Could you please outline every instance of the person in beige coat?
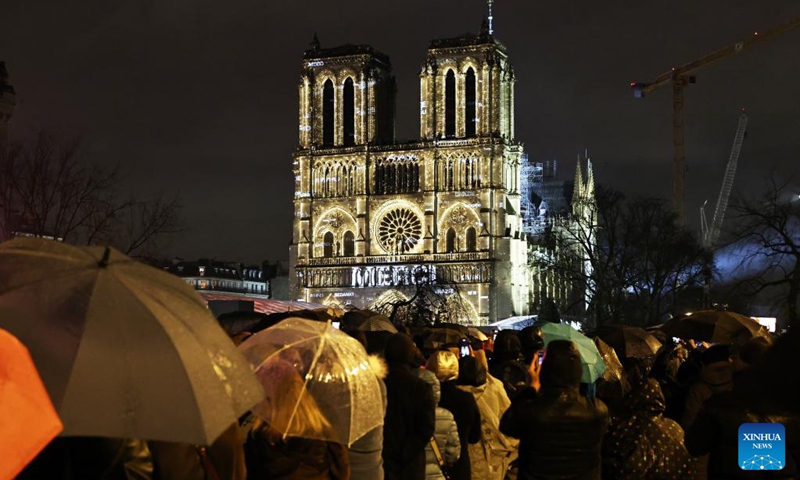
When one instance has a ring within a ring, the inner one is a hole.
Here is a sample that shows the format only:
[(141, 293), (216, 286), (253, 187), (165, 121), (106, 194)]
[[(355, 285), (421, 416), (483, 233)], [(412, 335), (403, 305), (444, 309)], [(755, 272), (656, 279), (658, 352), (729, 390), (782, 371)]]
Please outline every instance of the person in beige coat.
[(474, 356), (465, 357), (460, 360), (459, 388), (472, 394), (476, 401), (481, 415), (481, 439), (478, 443), (469, 445), (472, 480), (504, 480), (511, 464), (517, 457), (519, 441), (503, 434), (499, 430), (500, 418), (511, 404), (502, 382), (488, 373), (488, 366), (484, 352), (479, 350), (474, 352)]

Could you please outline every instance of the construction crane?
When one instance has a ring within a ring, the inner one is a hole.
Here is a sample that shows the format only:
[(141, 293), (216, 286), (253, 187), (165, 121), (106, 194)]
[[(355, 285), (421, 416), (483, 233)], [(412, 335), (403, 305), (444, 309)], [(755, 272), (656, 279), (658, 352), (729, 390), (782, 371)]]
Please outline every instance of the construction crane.
[(632, 82), (631, 86), (636, 98), (643, 98), (645, 94), (667, 84), (672, 84), (673, 100), (673, 176), (672, 197), (673, 207), (678, 216), (678, 220), (681, 226), (685, 226), (685, 195), (684, 191), (685, 161), (684, 128), (684, 87), (695, 83), (695, 76), (690, 74), (699, 68), (741, 52), (746, 48), (765, 41), (800, 26), (800, 16), (791, 21), (764, 32), (756, 32), (750, 37), (728, 46), (710, 53), (697, 60), (690, 62), (660, 75), (653, 81), (648, 83)]
[(707, 222), (705, 211), (706, 201), (701, 209), (701, 228), (703, 243), (706, 248), (713, 249), (719, 236), (730, 196), (744, 139), (746, 136), (746, 129), (748, 121), (748, 115), (742, 108), (733, 144), (716, 205), (712, 222), (710, 228)]

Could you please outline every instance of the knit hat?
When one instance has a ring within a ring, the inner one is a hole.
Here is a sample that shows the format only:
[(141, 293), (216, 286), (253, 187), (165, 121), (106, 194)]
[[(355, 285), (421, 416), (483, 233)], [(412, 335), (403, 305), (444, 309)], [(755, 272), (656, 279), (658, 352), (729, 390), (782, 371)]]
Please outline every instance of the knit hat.
[(433, 353), (429, 359), (426, 368), (434, 373), (441, 383), (457, 379), (459, 375), (459, 362), (457, 357), (453, 352), (442, 350), (440, 350)]

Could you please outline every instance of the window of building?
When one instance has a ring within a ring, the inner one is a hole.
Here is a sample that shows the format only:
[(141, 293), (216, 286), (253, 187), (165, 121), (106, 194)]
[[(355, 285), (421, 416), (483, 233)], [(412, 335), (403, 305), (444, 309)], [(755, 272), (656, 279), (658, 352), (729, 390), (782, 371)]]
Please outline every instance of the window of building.
[(474, 70), (470, 67), (467, 71), (465, 83), (465, 133), (466, 137), (476, 137), (476, 80)]
[(445, 82), (445, 138), (454, 138), (456, 134), (456, 82), (453, 70), (448, 70)]
[(473, 227), (471, 227), (466, 230), (466, 250), (469, 252), (473, 252), (477, 250), (477, 240), (476, 229)]
[(451, 228), (447, 230), (446, 239), (446, 253), (453, 253), (457, 251), (456, 241), (457, 239), (455, 229)]
[(326, 232), (323, 238), (323, 256), (327, 258), (333, 257), (334, 237), (332, 232)]
[(343, 95), (343, 123), (344, 145), (349, 146), (355, 144), (355, 99), (353, 81), (351, 78), (347, 78), (344, 84)]
[(343, 240), (344, 240), (343, 251), (343, 256), (347, 257), (351, 257), (355, 255), (354, 234), (350, 231), (345, 232)]
[(324, 83), (323, 90), (323, 103), (322, 107), (323, 111), (323, 146), (333, 146), (334, 140), (334, 86), (332, 81), (329, 79)]

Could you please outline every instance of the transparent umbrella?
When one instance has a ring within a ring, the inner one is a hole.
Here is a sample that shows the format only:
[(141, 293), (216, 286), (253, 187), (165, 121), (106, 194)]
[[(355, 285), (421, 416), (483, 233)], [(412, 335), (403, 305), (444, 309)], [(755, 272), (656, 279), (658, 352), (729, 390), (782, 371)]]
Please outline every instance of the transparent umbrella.
[(327, 323), (298, 318), (289, 318), (252, 336), (240, 345), (239, 349), (264, 387), (267, 396), (252, 411), (285, 437), (299, 437), (338, 442), (348, 446), (373, 429), (383, 424), (383, 408), (380, 381), (370, 368), (367, 353), (358, 341)]

